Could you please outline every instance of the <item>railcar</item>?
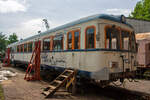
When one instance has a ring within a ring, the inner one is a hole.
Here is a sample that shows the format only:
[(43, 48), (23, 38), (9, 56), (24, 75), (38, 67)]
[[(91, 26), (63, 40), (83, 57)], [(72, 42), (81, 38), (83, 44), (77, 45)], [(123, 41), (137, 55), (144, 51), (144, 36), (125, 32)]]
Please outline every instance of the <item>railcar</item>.
[(41, 70), (49, 69), (55, 71), (67, 68), (78, 69), (78, 76), (88, 80), (92, 80), (100, 82), (104, 82), (107, 81), (108, 83), (118, 80), (116, 79), (132, 78), (134, 77), (136, 68), (136, 62), (137, 64), (136, 57), (137, 52), (136, 49), (136, 42), (134, 30), (132, 26), (126, 23), (124, 15), (117, 16), (113, 15), (101, 14), (97, 14), (83, 18), (55, 28), (46, 31), (36, 35), (20, 41), (9, 45), (8, 48), (11, 48), (11, 61), (15, 64), (21, 63), (24, 64), (28, 64), (31, 57), (34, 46), (35, 41), (40, 40), (41, 42)]

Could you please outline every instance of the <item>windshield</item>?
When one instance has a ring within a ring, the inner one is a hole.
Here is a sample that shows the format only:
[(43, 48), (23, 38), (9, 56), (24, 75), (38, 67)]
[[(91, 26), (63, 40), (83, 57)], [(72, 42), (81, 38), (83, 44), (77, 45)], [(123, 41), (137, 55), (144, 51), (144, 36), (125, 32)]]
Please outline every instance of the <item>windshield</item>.
[(119, 30), (115, 28), (107, 28), (106, 31), (106, 48), (109, 49), (120, 49), (120, 39)]
[(132, 32), (125, 30), (121, 30), (122, 40), (122, 48), (123, 50), (136, 51), (135, 38), (134, 32)]
[(134, 32), (130, 32), (130, 31), (115, 27), (111, 26), (113, 27), (106, 27), (105, 31), (106, 33), (105, 48), (108, 49), (121, 50), (136, 51), (135, 39), (135, 35)]

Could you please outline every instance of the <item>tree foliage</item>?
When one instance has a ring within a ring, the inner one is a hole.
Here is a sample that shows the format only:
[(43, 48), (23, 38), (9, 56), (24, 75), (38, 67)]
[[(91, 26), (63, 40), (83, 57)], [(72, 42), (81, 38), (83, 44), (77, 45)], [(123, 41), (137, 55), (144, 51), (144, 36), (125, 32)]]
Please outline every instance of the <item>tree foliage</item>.
[(0, 52), (4, 53), (3, 52), (5, 51), (7, 44), (7, 39), (6, 41), (7, 37), (1, 32), (0, 33)]
[(132, 12), (130, 17), (138, 19), (149, 20), (150, 22), (150, 0), (142, 0), (138, 2), (137, 3), (135, 7), (133, 12)]
[(13, 33), (13, 34), (9, 36), (8, 41), (9, 44), (13, 43), (18, 41), (18, 37), (17, 37), (16, 33)]
[(4, 53), (6, 49), (7, 45), (18, 41), (18, 38), (16, 34), (14, 32), (11, 36), (10, 34), (8, 38), (1, 32), (0, 33), (0, 53)]

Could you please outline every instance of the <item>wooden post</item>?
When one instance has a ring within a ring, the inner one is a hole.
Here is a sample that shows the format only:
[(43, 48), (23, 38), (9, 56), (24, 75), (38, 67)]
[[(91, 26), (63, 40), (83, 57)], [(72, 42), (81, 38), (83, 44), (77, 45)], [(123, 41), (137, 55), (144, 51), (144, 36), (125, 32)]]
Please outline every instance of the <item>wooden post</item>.
[(77, 82), (76, 78), (77, 72), (77, 70), (75, 70), (74, 74), (73, 78), (74, 76), (74, 80), (72, 86), (73, 84), (72, 90), (72, 94), (75, 95), (77, 91), (76, 82)]

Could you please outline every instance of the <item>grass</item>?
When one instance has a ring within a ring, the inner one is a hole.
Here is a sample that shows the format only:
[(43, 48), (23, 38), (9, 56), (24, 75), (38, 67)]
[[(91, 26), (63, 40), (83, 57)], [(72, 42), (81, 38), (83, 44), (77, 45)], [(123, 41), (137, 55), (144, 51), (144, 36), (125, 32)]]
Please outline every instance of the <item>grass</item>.
[(0, 85), (0, 100), (5, 100), (4, 95), (3, 89), (1, 83)]

